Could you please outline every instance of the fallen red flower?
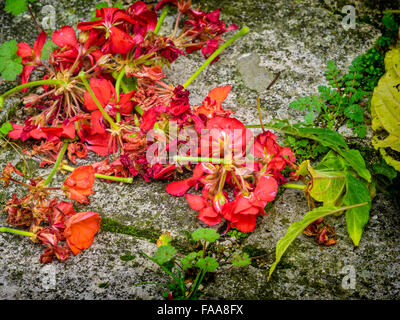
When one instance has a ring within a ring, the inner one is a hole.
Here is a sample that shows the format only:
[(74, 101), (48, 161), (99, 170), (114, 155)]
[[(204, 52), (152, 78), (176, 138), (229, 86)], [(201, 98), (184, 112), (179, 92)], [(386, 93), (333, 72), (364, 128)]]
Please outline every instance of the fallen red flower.
[(90, 164), (85, 166), (81, 166), (75, 169), (67, 179), (66, 179), (62, 188), (63, 190), (71, 200), (75, 200), (80, 203), (89, 203), (89, 199), (88, 196), (94, 193), (93, 188), (95, 178), (94, 173), (95, 175), (94, 169)]
[(98, 213), (92, 212), (79, 212), (69, 218), (66, 222), (66, 227), (64, 233), (68, 246), (75, 256), (83, 250), (89, 248), (93, 242), (95, 234), (100, 230), (100, 223), (101, 219)]

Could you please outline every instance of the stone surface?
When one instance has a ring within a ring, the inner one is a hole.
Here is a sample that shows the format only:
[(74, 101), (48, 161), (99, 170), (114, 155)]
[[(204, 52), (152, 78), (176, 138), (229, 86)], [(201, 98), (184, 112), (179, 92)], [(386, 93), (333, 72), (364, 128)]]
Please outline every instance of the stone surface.
[[(325, 83), (324, 72), (326, 62), (331, 59), (344, 68), (356, 56), (366, 51), (380, 34), (376, 28), (368, 24), (359, 23), (355, 30), (345, 31), (341, 25), (341, 16), (333, 13), (335, 9), (319, 1), (252, 1), (248, 0), (237, 2), (208, 0), (200, 3), (203, 9), (211, 10), (221, 7), (223, 20), (242, 26), (247, 25), (252, 29), (249, 34), (224, 51), (219, 61), (206, 69), (189, 87), (192, 104), (200, 103), (215, 86), (229, 84), (233, 87), (226, 103), (236, 114), (238, 118), (246, 123), (257, 123), (256, 96), (261, 98), (263, 118), (267, 121), (273, 118), (288, 119), (294, 122), (302, 119), (303, 114), (287, 107), (289, 103), (298, 97), (316, 93), (317, 86)], [(184, 199), (169, 196), (164, 190), (167, 184), (163, 182), (146, 183), (139, 178), (131, 185), (113, 184), (97, 181), (90, 206), (81, 208), (100, 212), (103, 218), (110, 218), (141, 231), (141, 237), (107, 232), (100, 232), (91, 248), (63, 263), (56, 262), (46, 268), (39, 263), (39, 255), (44, 248), (18, 236), (0, 234), (0, 299), (160, 299), (163, 289), (156, 285), (136, 286), (131, 284), (143, 282), (165, 282), (169, 279), (151, 262), (143, 258), (138, 252), (154, 253), (154, 234), (170, 231), (184, 247), (187, 242), (186, 231), (191, 232), (202, 225)], [(266, 283), (266, 273), (274, 258), (274, 250), (276, 243), (292, 222), (300, 220), (307, 210), (307, 203), (300, 191), (288, 190), (283, 193), (270, 211), (270, 216), (264, 218), (253, 233), (243, 241), (227, 236), (221, 239), (222, 246), (235, 250), (246, 248), (263, 256), (246, 269), (236, 269), (216, 275), (213, 281), (205, 282), (206, 299), (340, 299), (369, 298), (398, 299), (400, 286), (399, 241), (399, 210), (389, 198), (379, 195), (374, 201), (369, 222), (359, 248), (355, 250), (346, 233), (344, 216), (328, 220), (335, 226), (338, 236), (338, 245), (321, 248), (311, 239), (301, 235), (285, 254), (270, 282)], [(53, 5), (57, 11), (56, 27), (88, 19), (93, 4), (101, 1), (64, 1), (46, 0), (32, 4), (40, 22), (45, 16), (40, 13), (43, 5)], [(27, 14), (23, 14), (15, 18), (5, 14), (0, 3), (0, 43), (13, 38), (33, 44), (37, 30)], [(182, 57), (165, 71), (171, 84), (181, 84), (202, 64), (203, 58), (198, 54)], [(348, 290), (342, 288), (343, 266), (353, 266), (356, 274), (356, 288)], [(19, 155), (9, 148), (0, 151), (0, 168), (10, 161), (16, 164), (21, 160)], [(14, 192), (21, 194), (21, 190), (13, 186), (8, 189), (0, 189), (0, 206)], [(166, 32), (175, 23), (172, 15), (165, 20), (162, 32)], [(275, 85), (268, 92), (266, 88), (277, 71), (282, 73)], [(46, 283), (45, 274), (55, 275), (55, 285)], [(134, 260), (124, 261), (120, 257), (128, 254), (135, 255)], [(64, 179), (59, 173), (52, 185), (60, 184)], [(50, 169), (36, 169), (38, 174), (46, 175)], [(5, 216), (1, 215), (0, 226), (5, 225)], [(92, 156), (83, 163), (98, 161)], [(8, 99), (9, 105), (19, 101)]]

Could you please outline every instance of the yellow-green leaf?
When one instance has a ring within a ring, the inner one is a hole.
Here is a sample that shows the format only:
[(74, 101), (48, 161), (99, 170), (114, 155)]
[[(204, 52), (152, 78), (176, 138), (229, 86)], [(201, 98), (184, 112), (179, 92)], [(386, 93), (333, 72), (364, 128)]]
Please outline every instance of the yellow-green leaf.
[(394, 48), (387, 53), (385, 59), (385, 64), (386, 72), (379, 81), (377, 86), (374, 90), (373, 96), (371, 102), (372, 128), (375, 132), (386, 131), (387, 135), (384, 139), (381, 139), (376, 136), (372, 139), (373, 146), (380, 151), (387, 163), (393, 166), (396, 170), (400, 171), (400, 162), (394, 159), (387, 154), (386, 148), (389, 148), (400, 153), (400, 48)]
[(353, 208), (346, 211), (346, 217), (347, 231), (355, 246), (358, 246), (361, 239), (362, 234), (364, 226), (366, 225), (369, 219), (369, 213), (371, 205), (371, 199), (370, 194), (366, 186), (356, 178), (349, 172), (346, 172), (346, 193), (343, 199), (343, 203), (348, 206), (358, 203), (367, 202), (368, 205)]
[(276, 256), (275, 261), (270, 268), (268, 278), (268, 282), (270, 278), (277, 265), (280, 261), (283, 255), (292, 242), (304, 231), (304, 229), (317, 219), (333, 214), (359, 207), (366, 206), (368, 202), (358, 204), (344, 207), (338, 207), (330, 205), (325, 205), (321, 207), (314, 209), (311, 211), (307, 212), (303, 219), (303, 220), (295, 222), (289, 227), (284, 237), (279, 240), (276, 247)]

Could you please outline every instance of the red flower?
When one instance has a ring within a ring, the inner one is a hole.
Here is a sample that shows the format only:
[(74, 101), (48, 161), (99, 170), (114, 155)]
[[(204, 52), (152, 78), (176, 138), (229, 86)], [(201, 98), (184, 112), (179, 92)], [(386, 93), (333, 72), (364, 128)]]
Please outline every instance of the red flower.
[[(123, 115), (127, 115), (131, 113), (133, 109), (133, 104), (131, 100), (134, 93), (134, 90), (126, 94), (121, 94), (118, 104), (116, 101), (116, 94), (114, 86), (109, 80), (101, 79), (91, 78), (90, 83), (90, 87), (98, 100), (107, 113), (114, 115), (118, 112)], [(103, 134), (107, 131), (104, 122), (104, 116), (93, 99), (90, 93), (87, 90), (84, 95), (84, 102), (87, 110), (91, 111), (91, 120), (93, 133)], [(118, 108), (115, 106), (118, 105)]]
[(24, 176), (24, 174), (18, 170), (15, 166), (13, 166), (11, 162), (8, 162), (3, 170), (2, 175), (0, 178), (1, 179), (4, 181), (4, 188), (8, 188), (11, 178), (11, 173), (13, 172), (19, 175), (20, 176)]
[(66, 261), (69, 256), (69, 249), (65, 246), (57, 246), (60, 239), (60, 236), (57, 231), (51, 228), (45, 228), (38, 232), (36, 239), (43, 244), (49, 246), (41, 256), (40, 259), (41, 263), (49, 263), (53, 261), (53, 257), (55, 256), (61, 261)]
[(88, 196), (94, 193), (93, 188), (95, 178), (94, 175), (95, 173), (93, 168), (90, 164), (85, 166), (81, 166), (75, 169), (69, 177), (64, 181), (63, 189), (67, 195), (71, 200), (75, 200), (81, 203), (88, 203), (89, 201)]
[(173, 116), (178, 116), (187, 111), (190, 110), (189, 97), (189, 91), (184, 89), (181, 85), (178, 85), (174, 90), (174, 95), (171, 100), (168, 110)]
[(86, 144), (88, 150), (92, 151), (103, 157), (108, 155), (117, 151), (117, 145), (110, 143), (111, 134), (107, 132), (103, 132), (102, 134), (97, 133), (90, 127), (84, 124), (79, 132), (78, 130), (78, 135), (82, 141)]
[[(41, 55), (42, 49), (46, 41), (47, 35), (43, 30), (39, 35), (32, 48), (28, 44), (24, 42), (18, 44), (17, 55), (22, 58), (22, 64), (24, 65), (23, 70), (21, 74), (21, 83), (23, 84), (28, 83), (31, 72), (37, 67), (41, 64)], [(26, 92), (27, 88), (20, 91)]]
[(68, 146), (68, 154), (67, 154), (69, 159), (72, 163), (76, 164), (76, 157), (81, 158), (86, 158), (88, 154), (88, 150), (86, 146), (83, 143), (79, 142), (73, 142), (75, 143), (70, 143)]
[(147, 9), (146, 3), (142, 1), (137, 1), (129, 7), (128, 10), (128, 14), (134, 19), (136, 23), (133, 29), (133, 33), (137, 33), (143, 36), (150, 30), (152, 31), (155, 29), (157, 22), (157, 15), (155, 11)]
[(83, 250), (89, 248), (93, 242), (95, 234), (100, 230), (100, 223), (101, 219), (98, 213), (94, 212), (79, 212), (69, 218), (66, 222), (66, 227), (64, 233), (68, 246), (75, 256)]
[(201, 106), (198, 107), (195, 111), (197, 115), (203, 115), (207, 118), (210, 119), (216, 116), (221, 116), (226, 117), (233, 113), (232, 111), (228, 110), (224, 110), (222, 107), (222, 102), (225, 101), (231, 89), (230, 84), (225, 86), (217, 87), (211, 90), (208, 95), (203, 101)]
[(209, 202), (202, 197), (197, 195), (187, 194), (186, 193), (185, 197), (191, 209), (194, 210), (199, 211), (197, 218), (208, 225), (212, 226), (217, 224), (221, 222), (221, 218), (220, 214), (216, 211), (214, 210), (213, 206), (209, 204)]
[(206, 170), (205, 166), (203, 164), (199, 163), (200, 164), (197, 164), (193, 172), (193, 176), (187, 179), (179, 181), (170, 182), (166, 188), (166, 191), (170, 194), (176, 196), (183, 196), (189, 189), (197, 184), (197, 183), (201, 178)]
[(134, 38), (124, 31), (123, 32), (124, 23), (136, 24), (136, 21), (129, 16), (125, 11), (117, 8), (102, 8), (96, 10), (96, 17), (101, 19), (93, 21), (80, 23), (78, 24), (77, 28), (83, 31), (94, 29), (104, 29), (106, 39), (109, 39), (103, 47), (103, 52), (108, 53), (108, 52), (126, 54), (137, 44), (142, 43), (143, 38), (140, 34), (136, 34)]
[(238, 195), (233, 201), (226, 203), (222, 209), (222, 216), (230, 222), (230, 227), (235, 227), (242, 232), (249, 232), (253, 231), (256, 225), (256, 219), (259, 214), (264, 214), (264, 209), (267, 203), (274, 200), (276, 196), (278, 188), (278, 183), (272, 176), (261, 176), (256, 187), (253, 192), (247, 195), (243, 194)]
[(199, 153), (204, 157), (208, 157), (209, 156), (217, 158), (224, 158), (226, 155), (235, 158), (243, 158), (245, 155), (247, 146), (252, 137), (251, 131), (245, 128), (244, 124), (235, 118), (231, 118), (216, 116), (207, 122), (206, 129), (208, 129), (209, 133), (201, 137)]
[(15, 139), (21, 139), (21, 141), (25, 141), (29, 139), (29, 138), (38, 139), (36, 140), (47, 138), (47, 136), (41, 129), (40, 125), (37, 125), (31, 124), (31, 120), (28, 118), (29, 119), (25, 120), (25, 125), (21, 125), (12, 123), (11, 124), (14, 130), (10, 131), (8, 134), (10, 138)]

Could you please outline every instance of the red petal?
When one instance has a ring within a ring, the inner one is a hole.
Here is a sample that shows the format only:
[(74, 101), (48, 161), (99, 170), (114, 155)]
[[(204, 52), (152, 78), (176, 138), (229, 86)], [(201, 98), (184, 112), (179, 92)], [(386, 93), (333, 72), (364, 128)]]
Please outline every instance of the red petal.
[(55, 44), (61, 48), (67, 47), (78, 48), (79, 46), (75, 33), (74, 29), (72, 27), (68, 26), (64, 26), (58, 30), (54, 31), (52, 36), (52, 40)]
[(217, 224), (221, 222), (221, 217), (212, 207), (208, 207), (206, 208), (201, 210), (198, 215), (197, 218), (208, 225), (212, 226)]
[(176, 196), (183, 196), (193, 185), (192, 179), (190, 178), (188, 179), (183, 180), (179, 181), (170, 182), (166, 188), (166, 191), (170, 194)]
[(252, 215), (240, 215), (240, 217), (238, 221), (232, 224), (232, 226), (237, 228), (239, 231), (244, 232), (250, 232), (254, 230), (256, 225), (256, 216)]
[(278, 184), (277, 182), (273, 177), (269, 176), (262, 176), (259, 180), (255, 189), (254, 192), (255, 197), (259, 200), (268, 201), (272, 201), (275, 199), (277, 192), (278, 188)]
[(125, 54), (129, 52), (133, 47), (136, 43), (135, 42), (130, 35), (113, 26), (113, 27), (110, 28), (111, 48), (114, 53), (118, 53)]
[(189, 205), (192, 210), (200, 211), (201, 210), (207, 206), (207, 202), (203, 197), (196, 195), (190, 194), (186, 194), (185, 197)]

